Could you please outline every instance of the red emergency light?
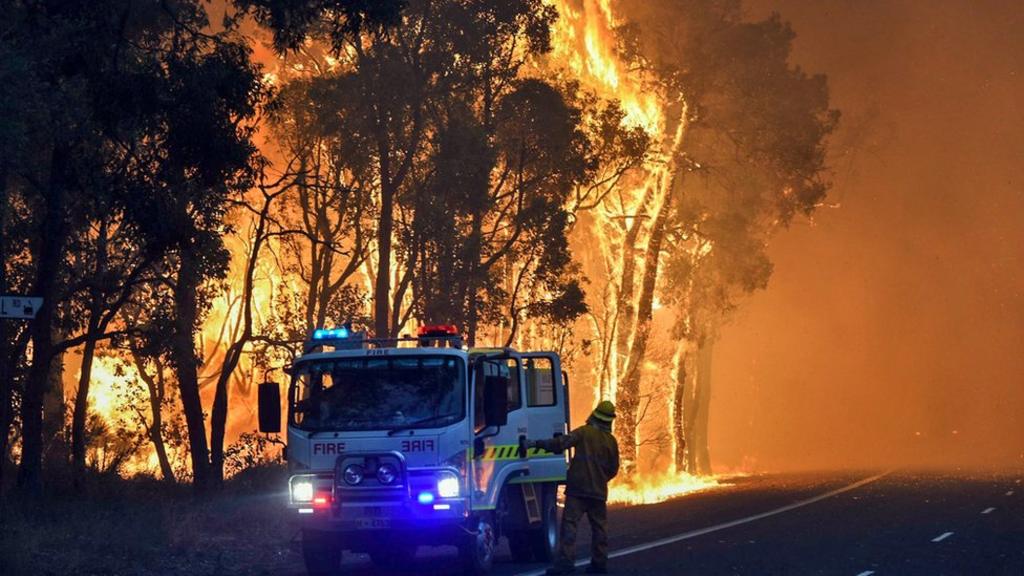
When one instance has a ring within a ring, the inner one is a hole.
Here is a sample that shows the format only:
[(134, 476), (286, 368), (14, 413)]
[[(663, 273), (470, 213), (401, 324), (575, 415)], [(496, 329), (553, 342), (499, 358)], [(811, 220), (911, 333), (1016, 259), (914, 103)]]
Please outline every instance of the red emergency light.
[(326, 491), (321, 492), (319, 490), (313, 501), (314, 508), (325, 508), (330, 507), (332, 498), (330, 492)]
[(446, 336), (459, 336), (458, 328), (454, 325), (425, 325), (418, 328), (417, 333), (417, 337)]

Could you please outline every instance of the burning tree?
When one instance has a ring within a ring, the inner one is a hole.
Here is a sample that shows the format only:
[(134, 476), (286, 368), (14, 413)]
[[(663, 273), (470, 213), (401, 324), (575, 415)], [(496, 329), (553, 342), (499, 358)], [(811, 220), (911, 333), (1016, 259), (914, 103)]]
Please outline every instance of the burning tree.
[(810, 214), (825, 195), (824, 140), (834, 127), (839, 114), (829, 109), (825, 78), (810, 77), (788, 63), (793, 31), (776, 16), (762, 22), (743, 22), (739, 2), (683, 1), (568, 5), (560, 7), (568, 19), (565, 41), (575, 72), (606, 93), (619, 93), (632, 113), (630, 120), (644, 127), (654, 138), (654, 152), (648, 162), (607, 201), (596, 208), (595, 221), (604, 270), (613, 280), (605, 286), (596, 329), (602, 340), (602, 353), (596, 365), (597, 395), (616, 397), (621, 413), (617, 428), (627, 469), (637, 466), (642, 371), (649, 347), (656, 293), (675, 306), (677, 317), (673, 334), (678, 339), (670, 416), (677, 469), (710, 474), (706, 435), (709, 400), (711, 346), (724, 315), (734, 306), (738, 295), (765, 286), (772, 267), (764, 252), (769, 235), (797, 214)]
[[(575, 86), (525, 76), (527, 63), (550, 49), (549, 29), (556, 13), (540, 2), (474, 3), (454, 2), (408, 4), (395, 28), (338, 29), (329, 13), (317, 29), (332, 33), (315, 36), (331, 48), (299, 45), (281, 68), (289, 135), (299, 135), (304, 124), (316, 127), (316, 139), (298, 143), (305, 153), (328, 159), (336, 177), (320, 188), (338, 196), (333, 208), (347, 203), (375, 216), (371, 221), (351, 223), (349, 267), (334, 281), (335, 291), (354, 274), (351, 264), (358, 264), (373, 301), (372, 322), (378, 335), (397, 334), (411, 319), (462, 324), (471, 343), (482, 327), (506, 326), (503, 337), (511, 342), (524, 315), (565, 323), (584, 311), (567, 241), (569, 195), (594, 178), (596, 167), (582, 107), (597, 103), (578, 95)], [(307, 179), (321, 169), (304, 160), (297, 178)], [(325, 215), (324, 224), (337, 227), (346, 217), (342, 213)], [(295, 240), (315, 251), (318, 243), (306, 232)]]
[[(759, 23), (742, 20), (739, 0), (558, 0), (419, 0), (386, 2), (237, 0), (223, 30), (212, 31), (200, 2), (110, 3), (106, 15), (43, 2), (43, 29), (16, 10), (22, 33), (0, 37), (2, 107), (0, 175), (1, 286), (35, 292), (48, 303), (28, 330), (3, 326), (0, 341), (0, 441), (6, 442), (15, 399), (20, 401), (22, 483), (37, 484), (42, 456), (43, 400), (63, 398), (49, 390), (64, 351), (81, 346), (84, 352), (72, 420), (72, 462), (84, 468), (92, 360), (118, 354), (140, 379), (139, 391), (151, 406), (138, 414), (165, 478), (177, 476), (164, 442), (169, 399), (180, 401), (196, 487), (215, 486), (223, 477), (228, 442), (252, 419), (231, 398), (248, 396), (255, 375), (281, 365), (311, 327), (354, 320), (372, 326), (377, 336), (398, 335), (414, 321), (459, 324), (470, 341), (591, 351), (578, 365), (593, 372), (592, 396), (618, 401), (618, 430), (626, 472), (639, 470), (641, 447), (655, 439), (673, 442), (675, 470), (710, 473), (707, 431), (712, 350), (719, 328), (744, 295), (766, 285), (772, 269), (765, 249), (773, 233), (816, 208), (826, 193), (823, 143), (837, 122), (823, 77), (806, 75), (788, 62), (793, 33), (776, 15)], [(250, 15), (272, 32), (275, 52), (266, 75), (254, 64), (242, 23)], [(11, 118), (28, 118), (47, 129), (33, 132)]]

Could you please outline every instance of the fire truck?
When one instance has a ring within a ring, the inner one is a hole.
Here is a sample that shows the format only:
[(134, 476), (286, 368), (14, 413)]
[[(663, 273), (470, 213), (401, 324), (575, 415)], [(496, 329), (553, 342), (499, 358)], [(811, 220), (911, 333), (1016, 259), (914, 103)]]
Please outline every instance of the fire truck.
[(507, 348), (467, 349), (455, 326), (424, 326), (413, 336), (378, 339), (347, 327), (315, 330), (300, 355), (286, 370), (291, 378), (283, 410), (278, 382), (259, 385), (259, 418), (261, 432), (280, 433), (282, 412), (287, 418), (288, 505), (301, 527), (303, 556), (309, 575), (331, 574), (338, 569), (344, 551), (367, 553), (381, 568), (396, 568), (412, 564), (419, 546), (455, 545), (466, 574), (486, 574), (491, 568), (499, 539), (505, 537), (516, 561), (549, 561), (554, 553), (557, 529), (556, 488), (566, 480), (567, 456), (526, 447), (525, 440), (563, 434), (570, 428), (567, 378), (554, 352), (520, 352)]

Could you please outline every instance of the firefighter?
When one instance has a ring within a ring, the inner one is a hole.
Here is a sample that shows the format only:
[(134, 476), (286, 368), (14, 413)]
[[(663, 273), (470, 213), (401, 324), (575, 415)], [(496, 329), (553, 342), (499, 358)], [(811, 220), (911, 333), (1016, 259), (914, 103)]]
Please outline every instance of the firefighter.
[(617, 475), (619, 466), (618, 445), (612, 433), (612, 423), (615, 417), (615, 405), (609, 401), (602, 401), (597, 405), (584, 425), (565, 435), (560, 435), (548, 440), (529, 441), (526, 445), (558, 453), (568, 448), (574, 448), (574, 453), (569, 466), (565, 491), (566, 497), (555, 564), (545, 572), (550, 575), (570, 574), (574, 572), (575, 548), (578, 522), (585, 514), (590, 522), (592, 537), (592, 557), (586, 573), (607, 574), (608, 545), (606, 535), (608, 482)]

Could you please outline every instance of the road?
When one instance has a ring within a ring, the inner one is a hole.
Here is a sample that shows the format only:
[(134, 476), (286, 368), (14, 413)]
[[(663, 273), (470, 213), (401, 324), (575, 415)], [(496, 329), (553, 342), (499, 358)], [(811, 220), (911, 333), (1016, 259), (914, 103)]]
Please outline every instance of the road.
[[(1024, 575), (1024, 471), (1017, 473), (837, 473), (755, 476), (731, 479), (728, 486), (654, 505), (635, 507), (614, 507), (609, 513), (612, 556), (610, 567), (614, 574), (667, 574), (690, 575), (745, 574), (929, 575)], [(459, 573), (453, 550), (421, 548), (416, 566), (405, 573), (446, 575)], [(493, 572), (497, 576), (524, 576), (542, 573), (544, 566), (516, 564), (501, 557)], [(383, 574), (362, 555), (349, 555), (344, 562), (344, 575)], [(589, 535), (585, 529), (579, 536), (581, 564), (588, 554)]]

